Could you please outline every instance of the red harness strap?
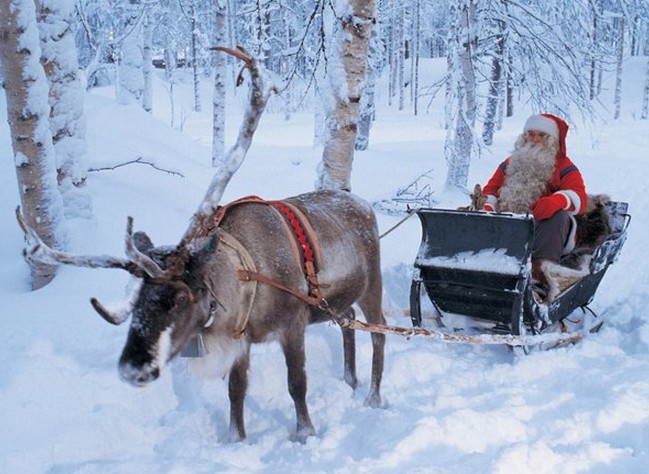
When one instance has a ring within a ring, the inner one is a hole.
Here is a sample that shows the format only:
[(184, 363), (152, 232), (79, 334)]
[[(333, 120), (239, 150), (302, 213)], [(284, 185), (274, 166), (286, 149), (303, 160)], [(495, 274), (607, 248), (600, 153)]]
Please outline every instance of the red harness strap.
[[(322, 300), (322, 296), (320, 290), (320, 286), (317, 279), (318, 265), (314, 249), (313, 238), (307, 231), (307, 227), (295, 213), (299, 211), (290, 204), (280, 201), (269, 201), (268, 203), (280, 211), (280, 212), (288, 222), (293, 232), (293, 236), (296, 240), (301, 254), (303, 266), (303, 271), (306, 277), (310, 295)], [(306, 217), (302, 216), (303, 220)]]

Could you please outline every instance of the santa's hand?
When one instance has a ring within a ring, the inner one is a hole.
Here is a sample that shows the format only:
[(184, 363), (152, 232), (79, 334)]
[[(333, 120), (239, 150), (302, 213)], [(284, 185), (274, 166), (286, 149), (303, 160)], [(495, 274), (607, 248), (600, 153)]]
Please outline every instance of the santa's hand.
[(542, 197), (530, 205), (533, 215), (536, 220), (544, 220), (550, 218), (557, 212), (561, 210), (566, 210), (570, 208), (571, 203), (565, 194), (560, 193), (556, 193), (549, 196)]
[(488, 212), (495, 212), (495, 209), (493, 205), (489, 203), (485, 203), (482, 207), (481, 211), (482, 210)]

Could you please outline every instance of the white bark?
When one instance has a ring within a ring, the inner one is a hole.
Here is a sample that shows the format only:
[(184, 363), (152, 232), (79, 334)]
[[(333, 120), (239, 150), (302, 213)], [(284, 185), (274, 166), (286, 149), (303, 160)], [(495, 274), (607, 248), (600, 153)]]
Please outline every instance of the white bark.
[[(224, 53), (217, 52), (215, 59), (215, 75), (213, 95), (213, 121), (212, 154), (212, 166), (217, 167), (225, 158), (225, 100), (226, 92), (225, 88), (226, 68), (226, 57)], [(227, 36), (227, 30), (226, 17), (227, 13), (225, 1), (217, 1), (216, 8), (215, 41), (217, 45), (225, 44)]]
[(459, 23), (458, 28), (451, 28), (451, 37), (449, 41), (449, 54), (453, 59), (448, 63), (452, 66), (449, 72), (451, 83), (452, 97), (448, 98), (453, 102), (454, 110), (446, 116), (450, 126), (446, 136), (445, 151), (448, 168), (444, 189), (465, 188), (467, 183), (470, 162), (475, 140), (474, 134), (475, 122), (477, 112), (475, 68), (473, 61), (473, 56), (475, 9), (474, 0), (459, 0), (452, 10), (459, 16), (454, 20)]
[(50, 126), (57, 157), (58, 182), (70, 179), (74, 185), (79, 186), (84, 182), (87, 176), (88, 161), (86, 152), (87, 146), (85, 138), (84, 91), (81, 83), (73, 33), (71, 26), (74, 13), (74, 3), (65, 1), (40, 0), (39, 25), (43, 66), (50, 84), (49, 103), (51, 108), (50, 117)]
[[(44, 242), (53, 247), (61, 247), (65, 239), (62, 229), (63, 207), (57, 184), (56, 158), (49, 126), (48, 82), (40, 62), (42, 52), (40, 47), (34, 0), (1, 0), (0, 5), (0, 30), (4, 85), (7, 101), (7, 115), (10, 129), (20, 197), (23, 212), (29, 225), (38, 232)], [(56, 267), (34, 262), (31, 266), (31, 288), (36, 289), (48, 284), (55, 275)]]
[[(326, 123), (328, 136), (323, 151), (322, 160), (319, 164), (317, 189), (336, 189), (351, 190), (351, 171), (357, 132), (360, 101), (367, 63), (370, 35), (375, 19), (375, 4), (373, 0), (350, 0), (349, 4), (350, 10), (340, 18), (337, 40), (341, 62), (339, 74), (330, 72), (334, 93), (335, 107), (328, 112)], [(342, 86), (335, 87), (342, 78)]]
[(142, 52), (143, 62), (143, 87), (142, 106), (145, 111), (152, 112), (153, 104), (153, 60), (152, 56), (153, 40), (153, 15), (151, 10), (149, 9), (146, 13), (143, 20), (143, 48)]
[(624, 56), (625, 26), (625, 20), (623, 16), (620, 16), (618, 26), (618, 40), (617, 47), (616, 70), (616, 78), (614, 98), (614, 105), (615, 109), (614, 114), (614, 119), (619, 119), (621, 111), (622, 83)]
[(121, 45), (120, 60), (118, 65), (117, 96), (117, 101), (122, 104), (127, 104), (136, 103), (141, 105), (144, 89), (143, 61), (142, 42), (142, 24), (141, 17), (134, 11), (129, 20), (128, 31)]
[(649, 118), (649, 60), (647, 61), (645, 81), (642, 106), (641, 119), (645, 120)]

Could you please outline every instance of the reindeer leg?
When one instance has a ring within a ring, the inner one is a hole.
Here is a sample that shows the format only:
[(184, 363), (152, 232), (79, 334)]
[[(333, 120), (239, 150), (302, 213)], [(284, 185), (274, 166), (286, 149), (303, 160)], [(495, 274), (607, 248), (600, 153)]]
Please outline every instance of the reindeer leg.
[[(352, 389), (356, 390), (358, 382), (356, 374), (355, 345), (355, 331), (347, 328), (342, 328), (344, 359), (344, 380)], [(350, 308), (343, 316), (353, 321), (355, 318), (355, 312), (353, 308)]]
[[(373, 347), (373, 349), (371, 383), (370, 390), (365, 400), (365, 404), (373, 408), (379, 408), (382, 404), (380, 392), (380, 387), (384, 365), (384, 356), (385, 334), (372, 333), (371, 336)], [(378, 324), (385, 324), (385, 319), (381, 317), (382, 322)]]
[(244, 401), (248, 385), (249, 350), (236, 361), (231, 370), (229, 376), (228, 392), (230, 403), (230, 421), (228, 437), (228, 442), (236, 442), (244, 440), (246, 437), (244, 422)]
[(304, 327), (300, 328), (294, 326), (293, 330), (287, 331), (287, 338), (282, 340), (282, 347), (286, 361), (288, 376), (288, 390), (294, 402), (296, 414), (296, 430), (294, 440), (302, 443), (306, 442), (307, 437), (316, 434), (308, 412), (306, 401), (307, 382), (305, 364)]
[[(375, 408), (379, 408), (382, 404), (380, 392), (380, 388), (384, 366), (384, 356), (385, 334), (377, 333), (371, 333), (373, 349), (371, 379), (370, 389), (365, 401), (365, 405)], [(369, 273), (379, 276), (372, 279), (366, 292), (358, 303), (368, 323), (387, 324), (381, 309), (382, 291), (382, 284), (380, 276), (380, 270), (376, 268), (376, 271)]]

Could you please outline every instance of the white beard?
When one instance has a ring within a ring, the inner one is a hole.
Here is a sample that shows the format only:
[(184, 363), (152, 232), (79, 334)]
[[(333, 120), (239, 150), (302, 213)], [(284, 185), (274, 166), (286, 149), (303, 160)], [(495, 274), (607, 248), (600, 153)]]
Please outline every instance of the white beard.
[(506, 171), (505, 181), (500, 192), (500, 212), (525, 213), (529, 211), (529, 206), (544, 194), (554, 171), (558, 146), (557, 140), (552, 137), (548, 137), (545, 143), (538, 144), (526, 142), (521, 135), (517, 141)]

